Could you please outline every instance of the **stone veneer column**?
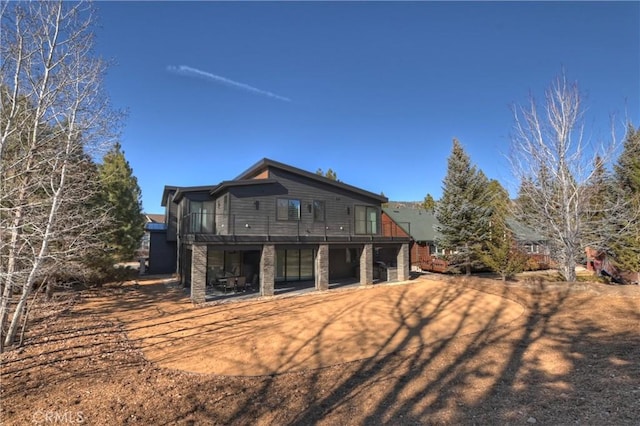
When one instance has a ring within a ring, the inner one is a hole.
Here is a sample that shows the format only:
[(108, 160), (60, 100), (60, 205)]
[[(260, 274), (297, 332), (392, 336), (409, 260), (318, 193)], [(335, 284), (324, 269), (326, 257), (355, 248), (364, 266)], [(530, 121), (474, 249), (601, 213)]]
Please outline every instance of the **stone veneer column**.
[(409, 280), (410, 276), (410, 261), (409, 244), (406, 243), (401, 245), (398, 251), (397, 256), (397, 281), (404, 281)]
[(262, 250), (260, 265), (260, 294), (263, 296), (274, 296), (275, 272), (275, 247), (271, 244), (264, 244)]
[(360, 284), (365, 285), (373, 283), (373, 244), (365, 244), (362, 251), (360, 258)]
[(318, 248), (316, 255), (315, 286), (316, 290), (322, 291), (323, 290), (328, 290), (329, 286), (329, 246), (325, 244), (321, 244)]
[(191, 283), (191, 299), (193, 303), (205, 303), (206, 287), (206, 277), (207, 255), (207, 246), (197, 245), (192, 246)]

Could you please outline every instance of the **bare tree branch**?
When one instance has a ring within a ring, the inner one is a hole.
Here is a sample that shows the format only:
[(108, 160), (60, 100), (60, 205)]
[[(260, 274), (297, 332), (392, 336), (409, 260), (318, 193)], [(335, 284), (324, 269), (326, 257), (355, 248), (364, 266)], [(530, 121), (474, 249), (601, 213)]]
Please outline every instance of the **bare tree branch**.
[[(1, 67), (0, 93), (2, 104), (0, 130), (0, 238), (0, 345), (12, 344), (19, 326), (24, 308), (35, 284), (56, 267), (62, 268), (86, 255), (101, 244), (94, 232), (109, 218), (100, 206), (91, 205), (98, 191), (97, 176), (92, 157), (106, 152), (114, 140), (113, 122), (117, 122), (102, 88), (105, 63), (92, 55), (93, 17), (91, 5), (85, 2), (40, 1), (8, 4), (3, 3), (1, 9), (3, 62)], [(19, 298), (14, 299), (15, 289), (20, 289)]]
[(584, 252), (586, 246), (598, 247), (606, 245), (607, 232), (597, 232), (607, 229), (607, 219), (622, 212), (620, 204), (602, 200), (596, 203), (595, 196), (596, 162), (602, 167), (611, 163), (618, 143), (615, 139), (596, 147), (588, 144), (584, 137), (583, 108), (578, 84), (567, 82), (566, 76), (562, 73), (545, 93), (545, 105), (540, 108), (532, 97), (527, 107), (514, 107), (514, 130), (511, 140), (510, 162), (513, 173), (520, 183), (520, 197), (515, 213), (518, 218), (540, 232), (550, 244), (551, 255), (566, 280), (574, 281), (576, 277), (575, 269)]

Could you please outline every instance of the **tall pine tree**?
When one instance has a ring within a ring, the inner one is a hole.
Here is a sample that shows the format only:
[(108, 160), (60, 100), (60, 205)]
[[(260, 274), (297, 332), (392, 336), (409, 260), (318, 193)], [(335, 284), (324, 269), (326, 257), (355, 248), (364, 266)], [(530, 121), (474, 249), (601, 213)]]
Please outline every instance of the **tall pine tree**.
[(110, 251), (116, 261), (132, 260), (139, 245), (144, 232), (144, 217), (142, 213), (141, 198), (141, 191), (132, 170), (118, 142), (103, 158), (103, 162), (99, 168), (103, 199), (110, 210), (113, 224), (112, 230), (106, 237)]
[(625, 202), (626, 214), (626, 219), (619, 224), (617, 236), (611, 247), (617, 265), (622, 269), (637, 272), (636, 281), (640, 284), (640, 129), (629, 126), (624, 145), (623, 151), (614, 167), (615, 175), (615, 180)]
[(593, 169), (592, 176), (587, 184), (585, 208), (581, 219), (584, 224), (584, 244), (587, 248), (598, 251), (608, 252), (613, 241), (618, 238), (618, 231), (621, 220), (621, 216), (615, 214), (620, 205), (623, 198), (620, 187), (616, 183), (614, 178), (610, 172), (606, 170), (604, 162), (600, 156), (596, 156), (593, 162)]
[(635, 129), (631, 124), (628, 129), (624, 144), (623, 151), (618, 160), (618, 162), (614, 167), (616, 177), (623, 188), (627, 193), (629, 197), (640, 196), (640, 128)]
[(435, 215), (440, 224), (438, 229), (442, 236), (439, 245), (446, 249), (454, 251), (455, 255), (451, 258), (452, 264), (465, 270), (466, 274), (470, 274), (473, 266), (478, 263), (478, 255), (482, 248), (483, 242), (488, 238), (490, 230), (490, 220), (492, 209), (487, 202), (487, 190), (488, 180), (484, 174), (471, 165), (470, 159), (463, 149), (459, 141), (454, 138), (452, 152), (448, 160), (447, 174), (443, 182), (443, 194), (437, 205)]
[(520, 272), (525, 268), (527, 260), (527, 256), (523, 253), (516, 240), (514, 231), (510, 227), (507, 221), (509, 215), (510, 203), (509, 195), (506, 189), (496, 180), (491, 180), (487, 186), (486, 207), (491, 208), (490, 231), (489, 238), (485, 241), (485, 246), (480, 256), (481, 261), (501, 276), (502, 280), (505, 280)]

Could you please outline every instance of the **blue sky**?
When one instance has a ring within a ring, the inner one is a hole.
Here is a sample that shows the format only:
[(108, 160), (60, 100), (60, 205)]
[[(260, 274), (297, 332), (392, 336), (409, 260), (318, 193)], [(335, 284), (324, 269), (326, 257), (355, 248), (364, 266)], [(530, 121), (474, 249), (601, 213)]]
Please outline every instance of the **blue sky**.
[(594, 143), (609, 137), (612, 114), (620, 124), (626, 117), (640, 125), (640, 3), (636, 2), (266, 2), (99, 2), (96, 54), (115, 61), (104, 82), (114, 106), (128, 111), (121, 143), (141, 187), (145, 212), (161, 212), (160, 199), (164, 185), (207, 185), (233, 178), (265, 156), (309, 171), (332, 168), (343, 182), (398, 200), (422, 200), (428, 192), (438, 200), (454, 136), (459, 139), (472, 160), (487, 176), (514, 190), (506, 155), (513, 121), (511, 105), (527, 103), (529, 93), (541, 100), (544, 91), (564, 67), (568, 79), (577, 81), (585, 97), (587, 129)]

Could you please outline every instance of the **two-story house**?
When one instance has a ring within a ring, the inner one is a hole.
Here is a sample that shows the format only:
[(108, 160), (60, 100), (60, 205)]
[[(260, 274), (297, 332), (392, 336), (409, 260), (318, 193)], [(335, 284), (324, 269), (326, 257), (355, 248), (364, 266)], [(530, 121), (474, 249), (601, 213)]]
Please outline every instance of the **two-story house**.
[(373, 283), (374, 253), (381, 250), (396, 253), (397, 272), (393, 275), (400, 281), (409, 279), (409, 238), (383, 236), (381, 224), (381, 204), (388, 201), (385, 197), (350, 185), (268, 159), (263, 159), (235, 178), (212, 186), (185, 187), (165, 186), (161, 204), (166, 208), (166, 240), (176, 244), (176, 269), (182, 283), (191, 288), (191, 298), (196, 304), (205, 301), (207, 285), (221, 276), (238, 276), (260, 288), (260, 295), (272, 295), (280, 282), (313, 281), (317, 290), (328, 290), (330, 280), (351, 277), (356, 278), (362, 284)]

